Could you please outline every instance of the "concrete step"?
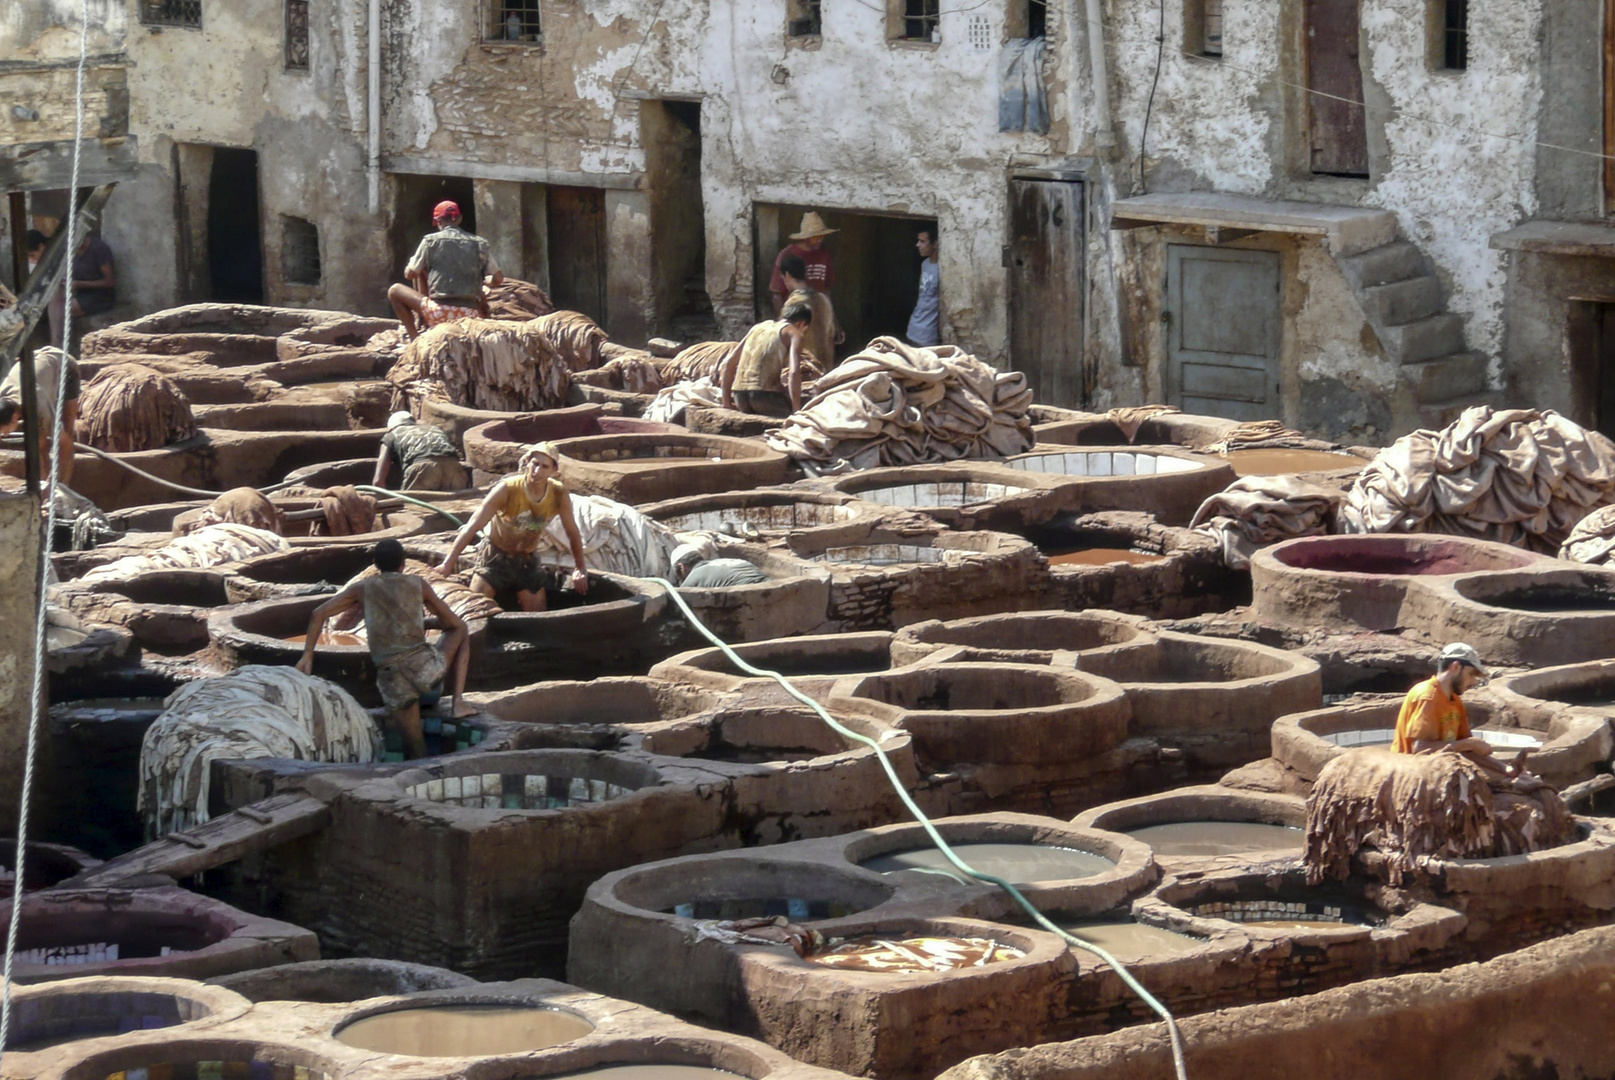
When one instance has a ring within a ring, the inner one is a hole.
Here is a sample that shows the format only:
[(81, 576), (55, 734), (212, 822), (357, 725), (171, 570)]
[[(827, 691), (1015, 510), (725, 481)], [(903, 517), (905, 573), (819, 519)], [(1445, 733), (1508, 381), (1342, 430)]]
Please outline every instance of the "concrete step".
[(1505, 407), (1503, 391), (1486, 390), (1482, 392), (1448, 400), (1423, 402), (1417, 408), (1421, 426), (1435, 430), (1440, 430), (1457, 420), (1466, 409), (1479, 405), (1500, 409)]
[(1380, 329), (1380, 339), (1390, 359), (1403, 364), (1415, 363), (1464, 351), (1464, 321), (1460, 315), (1444, 313), (1400, 325), (1386, 326)]
[(1440, 282), (1432, 275), (1423, 275), (1364, 289), (1360, 295), (1365, 314), (1375, 326), (1392, 326), (1406, 324), (1435, 315), (1443, 309)]
[(1410, 382), (1420, 403), (1449, 401), (1484, 391), (1487, 387), (1488, 361), (1483, 355), (1471, 352), (1462, 352), (1402, 365), (1402, 377)]
[(1341, 258), (1339, 262), (1349, 281), (1358, 291), (1422, 275), (1426, 272), (1423, 254), (1417, 246), (1405, 240), (1398, 240), (1352, 256)]

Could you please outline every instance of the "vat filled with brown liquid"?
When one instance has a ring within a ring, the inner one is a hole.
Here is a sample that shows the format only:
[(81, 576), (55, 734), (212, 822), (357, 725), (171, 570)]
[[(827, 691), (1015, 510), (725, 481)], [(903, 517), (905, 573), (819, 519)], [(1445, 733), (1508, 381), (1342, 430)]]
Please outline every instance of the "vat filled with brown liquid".
[(1304, 831), (1299, 828), (1267, 823), (1212, 820), (1173, 822), (1140, 827), (1126, 831), (1128, 835), (1149, 845), (1158, 856), (1189, 857), (1211, 857), (1272, 850), (1300, 850), (1304, 845)]
[(1304, 449), (1274, 449), (1235, 450), (1219, 456), (1228, 462), (1239, 477), (1269, 475), (1286, 475), (1315, 472), (1359, 471), (1367, 465), (1366, 461), (1351, 454)]
[(593, 1025), (577, 1015), (555, 1009), (521, 1005), (449, 1004), (393, 1010), (366, 1016), (335, 1031), (335, 1038), (348, 1046), (388, 1054), (423, 1057), (473, 1057), (525, 1052), (550, 1048), (579, 1038), (593, 1031)]
[(1077, 921), (1057, 921), (1057, 925), (1079, 939), (1091, 942), (1124, 962), (1166, 955), (1175, 955), (1193, 951), (1205, 945), (1204, 940), (1158, 927), (1127, 920), (1081, 920)]
[[(745, 1080), (740, 1075), (720, 1069), (706, 1066), (663, 1064), (623, 1064), (602, 1066), (583, 1071), (544, 1078), (544, 1080)], [(537, 1078), (524, 1078), (524, 1080), (537, 1080)]]
[[(1004, 878), (1015, 884), (1067, 880), (1092, 876), (1113, 870), (1116, 864), (1104, 856), (1071, 848), (1025, 843), (964, 842), (951, 845), (956, 854), (975, 870)], [(905, 851), (889, 852), (869, 858), (859, 864), (865, 869), (885, 874), (908, 870), (943, 873), (963, 882), (973, 880), (955, 868), (937, 848), (927, 847)]]
[(1119, 548), (1094, 547), (1047, 555), (1050, 566), (1099, 566), (1117, 563), (1126, 563), (1134, 565), (1144, 565), (1164, 561), (1165, 556)]

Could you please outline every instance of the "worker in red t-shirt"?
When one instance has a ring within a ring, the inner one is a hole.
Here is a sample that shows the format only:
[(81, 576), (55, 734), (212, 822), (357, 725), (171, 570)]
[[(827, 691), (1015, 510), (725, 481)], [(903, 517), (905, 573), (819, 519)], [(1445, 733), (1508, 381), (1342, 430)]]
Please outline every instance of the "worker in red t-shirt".
[(833, 255), (823, 246), (825, 237), (839, 231), (826, 226), (821, 216), (815, 212), (806, 212), (803, 217), (800, 231), (790, 237), (793, 243), (782, 250), (775, 260), (769, 286), (776, 316), (780, 313), (790, 290), (783, 278), (780, 263), (785, 256), (793, 254), (801, 258), (805, 266), (807, 284), (819, 292), (828, 294), (834, 283)]

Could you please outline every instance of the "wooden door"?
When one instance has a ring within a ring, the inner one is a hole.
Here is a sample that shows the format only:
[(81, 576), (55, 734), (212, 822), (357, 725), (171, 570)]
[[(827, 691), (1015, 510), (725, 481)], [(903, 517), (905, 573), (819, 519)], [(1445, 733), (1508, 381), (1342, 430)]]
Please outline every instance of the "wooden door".
[(1011, 363), (1026, 376), (1037, 402), (1060, 407), (1079, 407), (1084, 399), (1083, 268), (1083, 186), (1075, 182), (1012, 180), (1010, 194), (1009, 310)]
[(1306, 55), (1308, 96), (1311, 172), (1347, 176), (1368, 176), (1368, 162), (1362, 73), (1359, 52), (1360, 0), (1306, 0)]
[(1187, 412), (1244, 420), (1275, 418), (1280, 415), (1279, 357), (1282, 329), (1279, 256), (1273, 252), (1180, 245), (1168, 246), (1168, 401)]
[(1596, 410), (1591, 426), (1603, 434), (1615, 438), (1615, 304), (1596, 304), (1597, 318), (1596, 384)]
[(547, 193), (547, 206), (550, 295), (558, 309), (580, 311), (602, 325), (606, 323), (606, 280), (605, 208), (603, 189), (550, 186)]
[(1603, 207), (1606, 214), (1615, 213), (1615, 0), (1605, 0), (1603, 30), (1603, 144), (1605, 157), (1603, 161)]

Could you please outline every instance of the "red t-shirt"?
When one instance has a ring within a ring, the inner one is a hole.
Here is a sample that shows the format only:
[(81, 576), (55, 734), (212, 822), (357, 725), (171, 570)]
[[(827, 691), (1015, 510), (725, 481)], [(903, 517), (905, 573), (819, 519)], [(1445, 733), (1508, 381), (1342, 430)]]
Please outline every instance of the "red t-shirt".
[(833, 259), (829, 250), (822, 246), (815, 250), (793, 243), (781, 251), (774, 264), (769, 289), (773, 294), (784, 294), (789, 291), (784, 281), (779, 264), (787, 254), (795, 254), (804, 260), (807, 284), (821, 292), (828, 292), (834, 283)]

